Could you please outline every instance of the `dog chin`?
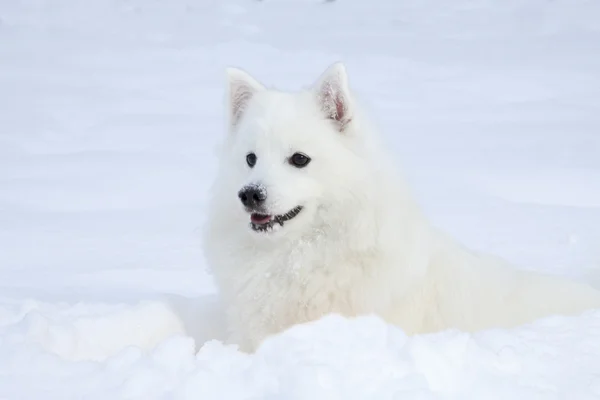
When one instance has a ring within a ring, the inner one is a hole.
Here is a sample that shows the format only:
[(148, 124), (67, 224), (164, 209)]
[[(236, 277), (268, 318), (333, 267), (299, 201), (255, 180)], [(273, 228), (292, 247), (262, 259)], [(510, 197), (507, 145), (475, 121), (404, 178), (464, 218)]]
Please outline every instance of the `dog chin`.
[(251, 212), (249, 226), (253, 232), (266, 234), (281, 231), (286, 225), (290, 223), (301, 214), (304, 209), (304, 206), (297, 206), (282, 214), (271, 214), (260, 212)]

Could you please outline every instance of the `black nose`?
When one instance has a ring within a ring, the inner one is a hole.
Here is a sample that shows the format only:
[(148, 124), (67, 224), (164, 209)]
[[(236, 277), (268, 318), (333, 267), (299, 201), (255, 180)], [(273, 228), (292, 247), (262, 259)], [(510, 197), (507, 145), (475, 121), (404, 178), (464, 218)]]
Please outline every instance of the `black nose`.
[(256, 185), (251, 185), (243, 188), (238, 194), (238, 196), (245, 207), (254, 209), (259, 208), (262, 206), (267, 197), (266, 189), (262, 186)]

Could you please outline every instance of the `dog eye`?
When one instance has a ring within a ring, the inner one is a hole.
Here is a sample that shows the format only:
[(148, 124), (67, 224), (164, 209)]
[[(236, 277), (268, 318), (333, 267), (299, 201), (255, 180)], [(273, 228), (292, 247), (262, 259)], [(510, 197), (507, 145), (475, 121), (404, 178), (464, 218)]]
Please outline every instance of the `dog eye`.
[(257, 160), (257, 158), (256, 154), (252, 153), (249, 153), (246, 157), (246, 161), (248, 165), (248, 166), (252, 167), (256, 164)]
[(311, 160), (309, 157), (301, 153), (294, 153), (290, 159), (289, 160), (290, 164), (298, 168), (302, 168), (309, 164)]

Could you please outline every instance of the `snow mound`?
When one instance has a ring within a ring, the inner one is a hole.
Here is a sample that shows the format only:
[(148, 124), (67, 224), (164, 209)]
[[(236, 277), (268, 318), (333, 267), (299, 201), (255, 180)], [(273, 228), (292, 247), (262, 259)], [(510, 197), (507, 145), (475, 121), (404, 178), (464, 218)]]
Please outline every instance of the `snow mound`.
[(166, 338), (174, 334), (184, 332), (184, 325), (177, 315), (162, 302), (145, 302), (132, 306), (127, 304), (115, 305), (107, 305), (79, 304), (72, 306), (64, 304), (46, 304), (35, 301), (29, 301), (11, 310), (4, 309), (0, 335), (8, 337), (11, 346), (33, 346), (64, 359), (73, 361), (86, 360), (103, 360), (115, 354), (127, 346), (133, 346), (143, 349), (150, 349)]
[[(42, 318), (33, 309), (3, 332), (4, 341), (0, 345), (1, 395), (31, 398), (53, 398), (218, 399), (435, 399), (439, 398), (486, 399), (526, 398), (531, 399), (563, 398), (592, 399), (600, 395), (600, 383), (598, 361), (600, 354), (600, 312), (591, 312), (578, 317), (552, 317), (512, 330), (493, 330), (472, 334), (452, 331), (409, 337), (401, 330), (373, 316), (348, 319), (333, 314), (314, 322), (296, 326), (267, 339), (254, 355), (240, 353), (234, 345), (227, 346), (216, 340), (206, 341), (196, 353), (194, 339), (178, 331), (180, 325), (170, 320), (159, 304), (146, 304), (134, 309), (130, 315), (156, 312), (163, 325), (164, 338), (150, 347), (148, 340), (140, 338), (134, 328), (148, 332), (150, 337), (156, 337), (156, 323), (138, 316), (134, 321), (123, 326), (122, 310), (100, 307), (75, 318), (79, 307), (58, 311), (56, 316), (69, 314), (75, 327), (98, 323), (94, 332), (82, 330), (61, 331), (40, 323), (33, 329), (30, 320)], [(61, 346), (50, 342), (52, 337), (60, 337)], [(96, 345), (89, 347), (79, 342), (82, 338)], [(38, 307), (50, 314), (53, 307)], [(16, 334), (23, 329), (30, 334)], [(9, 371), (12, 379), (5, 379)]]

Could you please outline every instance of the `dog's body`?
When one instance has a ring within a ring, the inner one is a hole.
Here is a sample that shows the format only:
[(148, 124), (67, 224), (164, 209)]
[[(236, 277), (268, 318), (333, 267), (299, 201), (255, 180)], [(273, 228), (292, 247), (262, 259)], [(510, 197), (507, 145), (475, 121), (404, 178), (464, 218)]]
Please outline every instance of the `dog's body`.
[(475, 254), (463, 248), (429, 225), (414, 203), (375, 135), (362, 116), (348, 86), (345, 68), (337, 63), (327, 70), (314, 87), (297, 93), (286, 93), (268, 89), (240, 70), (229, 69), (229, 128), (213, 193), (205, 238), (205, 252), (225, 302), (230, 340), (244, 350), (253, 351), (266, 336), (279, 332), (295, 324), (317, 319), (330, 312), (348, 316), (375, 314), (411, 333), (431, 332), (453, 327), (469, 331), (494, 327), (509, 327), (551, 314), (575, 314), (591, 308), (600, 308), (600, 292), (586, 285), (515, 269), (499, 260)]

